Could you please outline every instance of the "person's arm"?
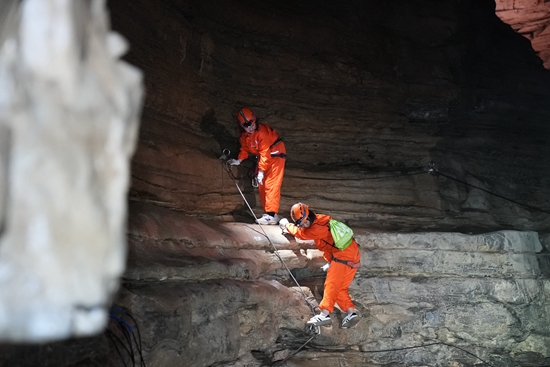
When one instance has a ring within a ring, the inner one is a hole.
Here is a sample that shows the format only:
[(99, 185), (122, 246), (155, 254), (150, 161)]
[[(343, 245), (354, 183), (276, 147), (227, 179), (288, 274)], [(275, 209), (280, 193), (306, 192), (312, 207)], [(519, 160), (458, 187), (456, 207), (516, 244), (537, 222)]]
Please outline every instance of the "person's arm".
[(270, 136), (269, 131), (269, 127), (265, 126), (261, 126), (257, 133), (258, 149), (259, 153), (258, 166), (258, 171), (267, 171), (267, 162), (270, 157), (270, 143), (271, 139), (269, 139)]
[(314, 238), (305, 238), (303, 233), (303, 229), (299, 228), (299, 227), (292, 223), (289, 223), (285, 225), (285, 227), (286, 231), (295, 237), (302, 240), (310, 240)]
[(284, 228), (286, 231), (295, 237), (302, 240), (314, 240), (318, 249), (323, 252), (323, 258), (328, 262), (332, 261), (332, 257), (331, 247), (329, 243), (325, 244), (325, 241), (322, 239), (327, 236), (327, 231), (330, 236), (330, 231), (325, 230), (322, 225), (312, 225), (312, 227), (306, 228), (301, 228), (292, 223), (285, 223)]

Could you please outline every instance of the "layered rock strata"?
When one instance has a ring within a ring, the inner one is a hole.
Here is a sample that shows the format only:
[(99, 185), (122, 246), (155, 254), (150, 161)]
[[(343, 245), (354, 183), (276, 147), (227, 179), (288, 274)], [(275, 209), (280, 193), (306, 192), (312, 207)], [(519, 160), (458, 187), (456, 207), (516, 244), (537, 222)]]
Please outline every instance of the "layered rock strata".
[[(530, 42), (496, 17), (494, 1), (448, 0), (438, 2), (369, 0), (272, 2), (189, 0), (143, 1), (109, 0), (113, 26), (130, 41), (129, 61), (144, 71), (146, 92), (138, 149), (133, 159), (128, 260), (123, 287), (113, 302), (135, 318), (131, 331), (112, 314), (104, 335), (41, 345), (0, 345), (0, 360), (6, 365), (97, 366), (131, 364), (122, 337), (140, 335), (143, 356), (148, 366), (324, 366), (474, 365), (487, 361), (494, 365), (540, 366), (549, 365), (548, 247), (550, 170), (548, 164), (549, 75)], [(34, 287), (10, 281), (9, 271), (0, 272), (0, 280), (14, 288), (24, 301), (23, 318), (0, 312), (5, 321), (36, 327), (50, 326), (58, 335), (81, 335), (102, 329), (117, 277), (122, 271), (124, 243), (120, 230), (125, 217), (119, 196), (105, 194), (124, 191), (124, 180), (117, 181), (111, 192), (108, 178), (122, 173), (110, 164), (118, 148), (126, 158), (132, 149), (132, 128), (115, 124), (114, 132), (104, 125), (113, 106), (132, 107), (113, 83), (124, 74), (116, 60), (123, 51), (116, 37), (106, 37), (105, 17), (80, 22), (85, 3), (101, 13), (103, 1), (48, 3), (69, 6), (71, 11), (32, 12), (40, 21), (28, 25), (74, 25), (80, 31), (68, 33), (73, 44), (91, 31), (93, 47), (68, 51), (70, 63), (89, 59), (100, 69), (97, 86), (87, 68), (71, 74), (76, 81), (99, 88), (100, 102), (89, 97), (95, 93), (58, 93), (55, 81), (17, 93), (0, 93), (2, 106), (29, 106), (28, 99), (12, 100), (20, 95), (38, 103), (38, 112), (24, 117), (38, 117), (40, 129), (23, 130), (24, 124), (5, 125), (15, 114), (3, 109), (0, 130), (0, 178), (9, 178), (30, 151), (54, 135), (72, 149), (58, 160), (37, 152), (30, 161), (40, 179), (24, 179), (0, 187), (0, 236), (24, 239), (0, 246), (5, 271), (10, 258), (35, 266), (51, 255), (43, 244), (64, 244), (45, 235), (43, 220), (30, 229), (12, 224), (60, 207), (70, 220), (54, 228), (56, 234), (75, 231), (74, 220), (98, 230), (78, 232), (72, 244), (94, 243), (81, 252), (82, 246), (55, 247), (74, 277), (51, 265), (42, 281), (54, 280), (48, 300), (62, 303), (66, 294), (83, 301), (73, 314), (68, 307), (43, 309)], [(324, 275), (319, 269), (323, 262), (313, 245), (282, 236), (276, 227), (255, 227), (236, 185), (259, 215), (260, 204), (247, 176), (251, 161), (233, 170), (238, 179), (233, 181), (218, 158), (226, 147), (236, 156), (238, 130), (233, 115), (243, 104), (254, 109), (260, 119), (282, 132), (289, 151), (280, 212), (283, 216), (298, 199), (351, 224), (362, 247), (364, 264), (350, 290), (364, 319), (350, 331), (338, 329), (342, 314), (334, 312), (334, 325), (313, 336), (303, 326), (312, 313), (305, 300), (310, 294), (320, 300)], [(82, 144), (66, 132), (64, 123), (88, 117), (102, 128)], [(55, 201), (43, 211), (26, 184), (43, 181), (42, 194), (53, 187), (75, 200)], [(10, 42), (2, 50), (0, 77), (9, 81), (24, 64)], [(74, 119), (41, 120), (52, 104), (65, 95), (71, 103), (63, 105)], [(51, 162), (86, 162), (56, 176), (41, 159)], [(25, 49), (34, 52), (51, 40), (46, 32), (36, 32), (38, 42)], [(30, 9), (47, 3), (29, 0), (2, 2), (0, 9), (24, 3)], [(44, 70), (62, 78), (72, 68), (53, 66)], [(2, 11), (0, 17), (10, 27), (15, 18)], [(8, 149), (19, 140), (26, 143), (13, 154)], [(11, 309), (17, 309), (11, 292), (5, 291)], [(54, 286), (67, 283), (73, 292), (62, 292)], [(124, 85), (122, 94), (135, 97), (133, 88)], [(438, 172), (428, 173), (429, 162), (435, 162)], [(517, 0), (498, 9), (518, 8)], [(35, 66), (48, 58), (29, 58)], [(300, 286), (288, 277), (290, 268)], [(97, 298), (85, 298), (90, 289)]]
[[(132, 47), (126, 59), (144, 70), (147, 93), (138, 148), (133, 161), (131, 200), (151, 203), (192, 215), (239, 216), (248, 212), (236, 188), (217, 158), (228, 148), (232, 159), (237, 155), (239, 133), (235, 117), (238, 108), (250, 106), (262, 121), (274, 127), (285, 139), (288, 155), (280, 215), (299, 199), (358, 225), (384, 230), (485, 232), (500, 229), (547, 231), (549, 223), (548, 187), (550, 167), (541, 157), (549, 155), (548, 105), (550, 76), (528, 41), (496, 17), (493, 1), (444, 1), (437, 4), (401, 1), (298, 2), (286, 1), (271, 3), (192, 1), (139, 2), (119, 0), (109, 2), (115, 29), (130, 39)], [(254, 209), (261, 207), (247, 177), (252, 165), (252, 158), (234, 172)], [(430, 162), (449, 177), (431, 177), (427, 174)]]
[[(550, 362), (550, 339), (546, 327), (550, 321), (550, 295), (548, 244), (541, 241), (535, 232), (502, 231), (478, 235), (454, 233), (372, 233), (364, 229), (356, 228), (356, 238), (361, 247), (363, 264), (349, 290), (363, 318), (358, 325), (348, 330), (338, 328), (343, 315), (337, 308), (333, 314), (333, 326), (324, 328), (296, 355), (291, 354), (313, 336), (304, 326), (312, 314), (305, 297), (313, 296), (320, 302), (324, 275), (320, 268), (325, 262), (311, 241), (297, 241), (282, 234), (276, 226), (260, 227), (253, 224), (186, 219), (146, 207), (132, 207), (141, 214), (131, 224), (131, 247), (130, 262), (125, 284), (118, 301), (135, 315), (141, 328), (146, 358), (152, 365), (177, 366), (185, 362), (189, 366), (229, 365), (234, 366), (266, 366), (284, 362), (288, 366), (366, 366), (443, 365), (471, 366), (484, 360), (494, 365), (543, 365)], [(290, 278), (286, 266), (290, 269), (301, 288)]]

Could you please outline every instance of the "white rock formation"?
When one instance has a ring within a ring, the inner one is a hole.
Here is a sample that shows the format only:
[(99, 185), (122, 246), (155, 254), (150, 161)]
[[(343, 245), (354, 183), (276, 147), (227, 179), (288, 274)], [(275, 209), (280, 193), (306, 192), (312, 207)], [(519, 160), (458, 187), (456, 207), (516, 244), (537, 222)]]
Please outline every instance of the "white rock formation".
[(0, 94), (0, 340), (11, 341), (41, 341), (93, 334), (102, 330), (106, 324), (111, 297), (118, 288), (118, 279), (124, 270), (126, 246), (125, 239), (126, 198), (129, 182), (129, 161), (135, 147), (142, 93), (141, 72), (121, 61), (120, 57), (126, 50), (126, 42), (117, 34), (111, 32), (103, 0), (83, 1), (55, 0), (26, 0), (22, 1), (4, 1), (0, 7)]

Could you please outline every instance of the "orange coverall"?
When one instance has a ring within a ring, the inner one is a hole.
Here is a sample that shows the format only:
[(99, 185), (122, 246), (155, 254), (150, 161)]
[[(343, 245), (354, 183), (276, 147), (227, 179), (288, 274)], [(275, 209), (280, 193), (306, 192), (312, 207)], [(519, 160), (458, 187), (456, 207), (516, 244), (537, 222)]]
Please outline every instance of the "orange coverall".
[(316, 218), (309, 228), (302, 227), (298, 227), (292, 223), (287, 224), (286, 228), (289, 233), (298, 238), (304, 240), (314, 240), (316, 247), (323, 252), (323, 257), (330, 264), (325, 281), (323, 298), (319, 306), (320, 309), (328, 310), (332, 314), (336, 302), (341, 310), (345, 312), (350, 308), (356, 308), (352, 302), (348, 292), (349, 287), (357, 271), (357, 268), (353, 268), (345, 264), (332, 260), (335, 258), (346, 261), (351, 261), (356, 263), (360, 263), (360, 251), (357, 243), (354, 238), (352, 242), (345, 250), (340, 250), (333, 245), (334, 242), (329, 227), (329, 221), (333, 217), (323, 214), (316, 214)]
[(269, 212), (278, 213), (280, 201), (280, 189), (282, 184), (284, 173), (286, 154), (286, 150), (284, 142), (278, 138), (280, 138), (277, 132), (267, 125), (258, 122), (258, 128), (254, 132), (250, 134), (243, 132), (240, 137), (240, 150), (237, 158), (242, 161), (247, 159), (249, 154), (258, 155), (258, 170), (264, 172), (263, 185), (258, 185), (261, 202), (265, 213)]

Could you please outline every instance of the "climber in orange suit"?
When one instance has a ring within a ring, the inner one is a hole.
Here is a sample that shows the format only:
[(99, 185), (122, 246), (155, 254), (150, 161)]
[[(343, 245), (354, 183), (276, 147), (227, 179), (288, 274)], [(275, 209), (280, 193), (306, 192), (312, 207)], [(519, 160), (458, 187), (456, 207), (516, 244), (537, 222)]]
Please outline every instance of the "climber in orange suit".
[(232, 165), (238, 165), (251, 154), (258, 156), (257, 167), (257, 179), (260, 198), (264, 212), (263, 216), (257, 220), (258, 224), (276, 224), (280, 221), (278, 215), (280, 199), (280, 191), (282, 184), (284, 173), (286, 154), (286, 150), (285, 145), (281, 138), (276, 131), (267, 125), (262, 123), (258, 123), (255, 115), (250, 108), (240, 108), (237, 117), (242, 132), (240, 138), (240, 150), (237, 159), (232, 159), (227, 162)]
[(308, 204), (298, 203), (291, 207), (290, 215), (294, 223), (290, 223), (287, 219), (283, 218), (279, 221), (280, 228), (301, 240), (314, 240), (316, 247), (323, 252), (324, 259), (328, 262), (322, 269), (328, 272), (325, 280), (323, 298), (319, 306), (320, 314), (312, 317), (306, 324), (313, 325), (330, 325), (332, 321), (330, 315), (333, 311), (336, 302), (340, 309), (347, 312), (347, 316), (343, 319), (341, 327), (345, 329), (355, 325), (360, 319), (348, 292), (349, 287), (360, 265), (360, 250), (354, 238), (350, 245), (342, 251), (335, 246), (329, 227), (329, 221), (333, 217), (323, 214), (317, 214), (310, 210)]

